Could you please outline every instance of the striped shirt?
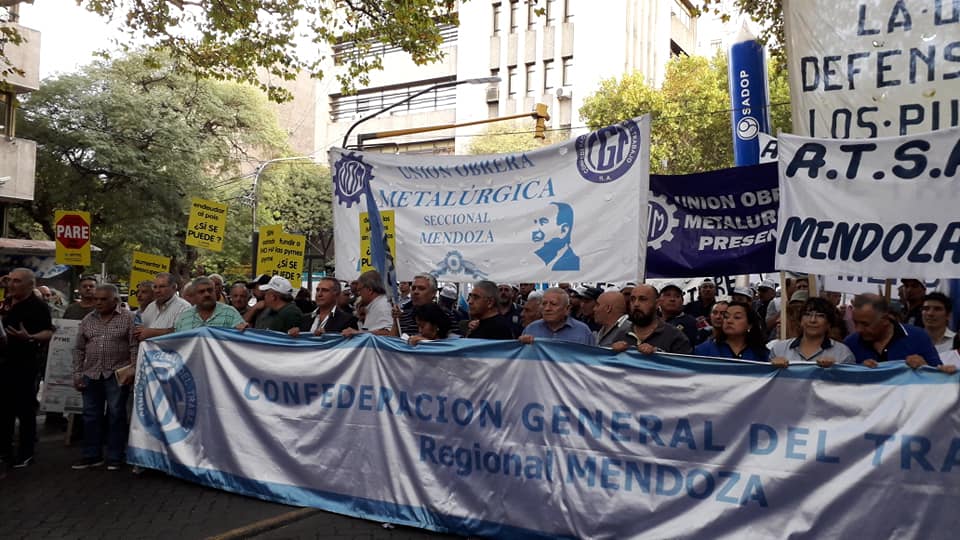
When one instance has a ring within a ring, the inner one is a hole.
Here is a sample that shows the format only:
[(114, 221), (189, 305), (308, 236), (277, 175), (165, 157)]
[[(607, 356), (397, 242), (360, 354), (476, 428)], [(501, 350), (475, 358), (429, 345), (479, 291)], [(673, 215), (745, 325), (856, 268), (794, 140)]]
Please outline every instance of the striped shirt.
[(93, 379), (110, 377), (114, 371), (136, 361), (138, 347), (138, 343), (134, 335), (133, 313), (125, 309), (120, 309), (119, 304), (107, 319), (95, 310), (83, 318), (80, 324), (77, 339), (73, 353), (73, 374), (78, 375), (85, 375)]
[(192, 306), (183, 312), (176, 321), (175, 328), (176, 332), (198, 328), (206, 326), (211, 327), (233, 328), (244, 321), (242, 317), (234, 307), (216, 302), (214, 310), (208, 319), (204, 320), (199, 314), (196, 306)]

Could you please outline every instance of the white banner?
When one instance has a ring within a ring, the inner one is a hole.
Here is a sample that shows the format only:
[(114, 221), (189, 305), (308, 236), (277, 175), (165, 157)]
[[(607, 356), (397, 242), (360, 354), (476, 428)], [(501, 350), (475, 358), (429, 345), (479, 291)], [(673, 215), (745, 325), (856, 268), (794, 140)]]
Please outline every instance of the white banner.
[(811, 139), (788, 135), (779, 137), (780, 175), (780, 206), (776, 263), (778, 269), (821, 274), (843, 274), (890, 278), (909, 277), (931, 279), (960, 277), (960, 175), (960, 127), (914, 136), (884, 138), (858, 142), (829, 139)]
[(49, 343), (46, 367), (44, 375), (43, 399), (40, 408), (42, 412), (78, 413), (82, 412), (82, 394), (73, 387), (73, 352), (79, 331), (80, 320), (60, 319), (53, 319), (53, 323), (56, 329)]
[(960, 375), (946, 375), (927, 367), (914, 371), (898, 361), (876, 369), (843, 365), (824, 370), (808, 363), (779, 371), (767, 364), (660, 355), (644, 356), (546, 340), (531, 345), (463, 339), (408, 346), (397, 339), (364, 335), (352, 338), (297, 339), (251, 332), (207, 328), (150, 340), (142, 346), (127, 461), (210, 486), (295, 505), (311, 506), (353, 516), (474, 536), (509, 537), (662, 538), (706, 537), (939, 538), (960, 527), (960, 500)]
[(960, 0), (859, 0), (855, 2), (831, 0), (784, 0), (784, 14), (794, 129), (797, 133), (826, 138), (868, 138), (919, 133), (958, 126), (960, 102)]
[[(855, 276), (841, 276), (833, 275), (831, 276), (821, 276), (821, 283), (822, 290), (834, 292), (853, 294), (860, 294), (867, 293), (884, 295), (887, 280), (878, 278)], [(925, 285), (928, 292), (938, 290), (941, 286), (941, 280), (925, 280)], [(900, 280), (892, 280), (891, 285), (892, 293), (896, 295), (897, 289), (900, 285)]]
[(395, 258), (398, 280), (410, 280), (416, 273), (431, 272), (443, 281), (467, 282), (482, 279), (511, 282), (574, 281), (632, 281), (643, 275), (646, 232), (645, 213), (649, 182), (649, 116), (601, 129), (563, 143), (524, 153), (469, 156), (386, 155), (333, 149), (329, 152), (335, 187), (334, 206), (337, 277), (355, 279), (369, 254), (361, 251), (361, 214), (368, 211), (365, 191), (368, 185), (380, 212), (394, 210)]

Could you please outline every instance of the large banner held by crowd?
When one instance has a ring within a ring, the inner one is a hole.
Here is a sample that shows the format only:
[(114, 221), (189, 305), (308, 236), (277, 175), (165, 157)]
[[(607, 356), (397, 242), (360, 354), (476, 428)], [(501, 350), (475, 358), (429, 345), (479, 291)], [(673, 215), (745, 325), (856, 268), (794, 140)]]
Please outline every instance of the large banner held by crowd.
[(134, 391), (135, 408), (127, 460), (206, 485), (289, 504), (311, 506), (358, 517), (468, 535), (499, 537), (665, 538), (698, 537), (727, 538), (804, 536), (830, 538), (935, 538), (960, 527), (960, 499), (960, 377), (893, 361), (875, 369), (842, 365), (825, 370), (809, 364), (778, 371), (767, 364), (662, 355), (645, 356), (540, 339), (534, 345), (461, 339), (408, 346), (398, 339), (377, 337), (293, 339), (281, 335), (207, 328), (145, 341)]
[(960, 4), (957, 0), (860, 0), (853, 2), (830, 0), (784, 0), (784, 16), (794, 128), (797, 133), (826, 138), (870, 138), (921, 133), (959, 125), (960, 118), (957, 113), (960, 102)]
[[(335, 149), (329, 151), (334, 183), (337, 276), (343, 279), (355, 278), (368, 255), (361, 252), (360, 213), (393, 211), (396, 253), (391, 253), (400, 280), (410, 280), (416, 273), (429, 272), (444, 281), (471, 281), (482, 279), (511, 282), (632, 280), (642, 275), (645, 250), (645, 222), (643, 218), (649, 184), (649, 117), (643, 117), (613, 125), (559, 144), (531, 151), (506, 154), (467, 156), (392, 155)], [(372, 200), (377, 208), (367, 208)]]
[(779, 140), (781, 205), (779, 219), (776, 263), (778, 269), (813, 273), (858, 275), (885, 278), (913, 277), (930, 279), (960, 277), (960, 178), (960, 127), (918, 135), (853, 141), (806, 138), (782, 134)]
[(651, 175), (650, 184), (646, 276), (654, 278), (673, 278), (760, 273), (773, 271), (779, 192), (776, 164), (764, 164), (686, 175)]

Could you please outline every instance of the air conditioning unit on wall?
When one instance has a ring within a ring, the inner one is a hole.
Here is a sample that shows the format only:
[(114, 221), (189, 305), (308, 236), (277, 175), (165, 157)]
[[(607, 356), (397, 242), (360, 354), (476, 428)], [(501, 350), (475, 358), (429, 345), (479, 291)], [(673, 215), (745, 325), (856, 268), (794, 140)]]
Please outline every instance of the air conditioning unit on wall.
[(557, 88), (556, 93), (557, 99), (561, 101), (568, 100), (572, 99), (572, 89), (568, 88)]
[(493, 102), (499, 102), (499, 86), (491, 86), (486, 89), (486, 100), (488, 103)]

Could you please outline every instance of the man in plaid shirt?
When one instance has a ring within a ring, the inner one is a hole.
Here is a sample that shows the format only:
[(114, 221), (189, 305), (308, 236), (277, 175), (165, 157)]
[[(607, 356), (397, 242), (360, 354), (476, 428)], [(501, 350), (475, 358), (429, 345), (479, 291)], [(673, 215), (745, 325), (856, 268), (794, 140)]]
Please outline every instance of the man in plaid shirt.
[[(83, 458), (72, 465), (73, 469), (84, 469), (104, 465), (102, 450), (105, 442), (107, 447), (107, 470), (119, 470), (122, 465), (127, 433), (126, 403), (130, 387), (119, 384), (115, 373), (117, 369), (136, 362), (138, 342), (134, 335), (134, 317), (131, 311), (119, 307), (119, 294), (115, 285), (105, 284), (96, 287), (94, 295), (95, 310), (89, 314), (81, 321), (73, 357), (74, 386), (82, 392), (83, 402), (84, 437)], [(103, 417), (106, 404), (106, 423)], [(104, 424), (108, 432), (103, 433)]]

